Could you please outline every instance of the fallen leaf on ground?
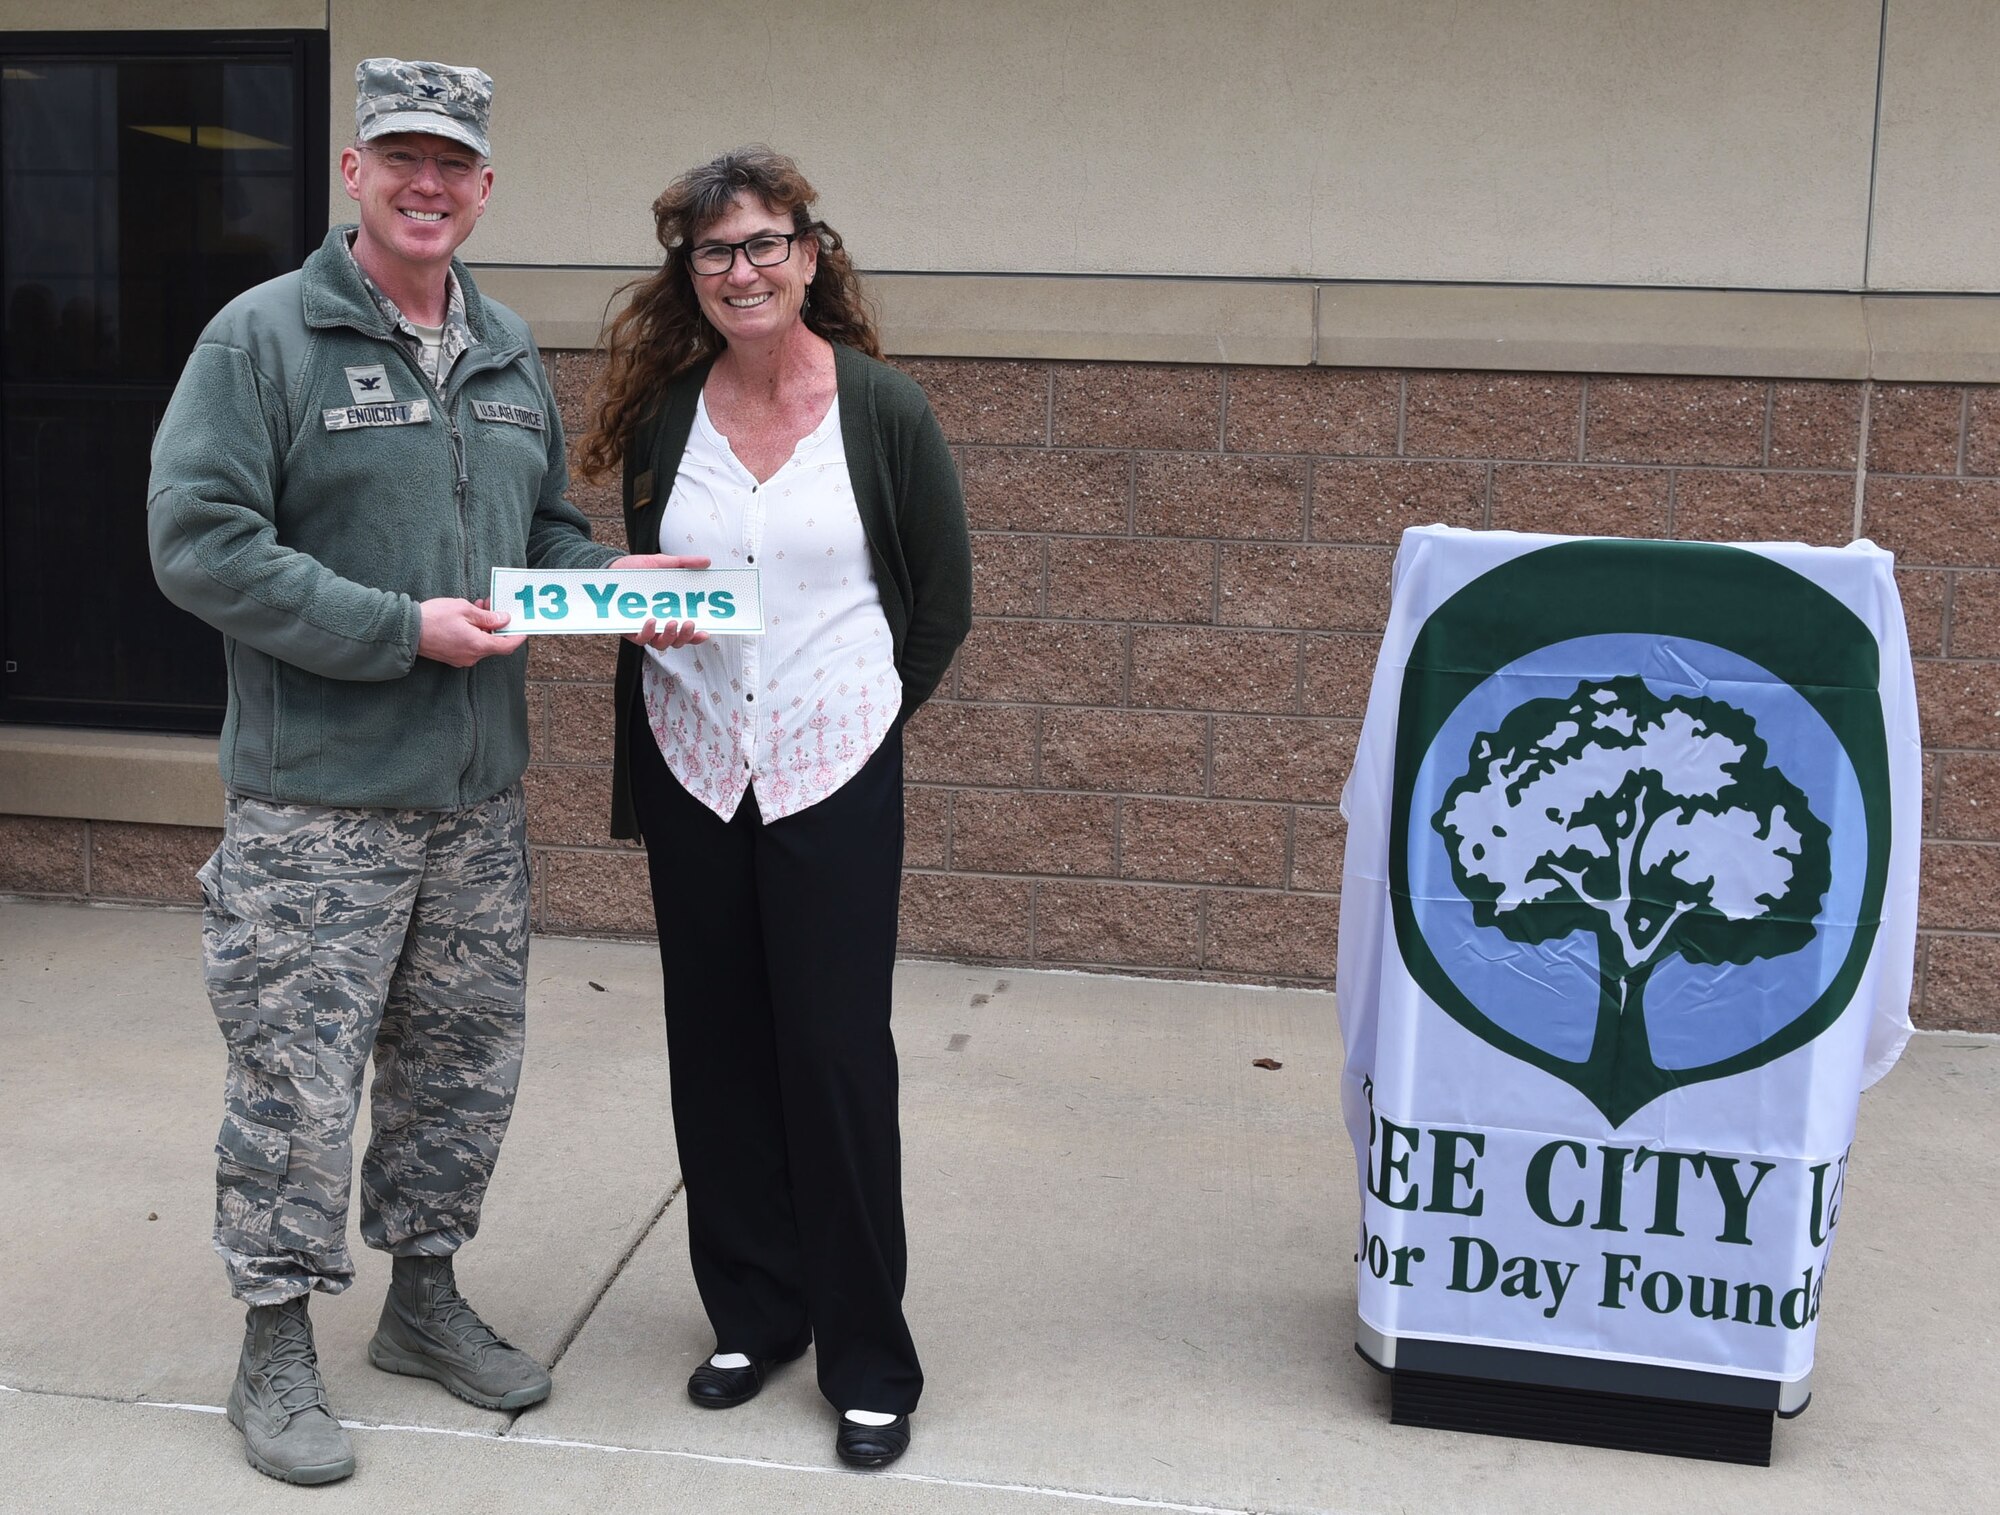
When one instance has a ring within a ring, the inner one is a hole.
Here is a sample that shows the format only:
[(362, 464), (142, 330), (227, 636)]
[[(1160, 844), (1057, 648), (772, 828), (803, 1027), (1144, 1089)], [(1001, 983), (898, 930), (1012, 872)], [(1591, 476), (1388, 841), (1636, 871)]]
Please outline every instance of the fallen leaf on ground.
[(1253, 1060), (1252, 1066), (1257, 1068), (1274, 1071), (1283, 1068), (1283, 1062), (1267, 1057), (1263, 1057)]

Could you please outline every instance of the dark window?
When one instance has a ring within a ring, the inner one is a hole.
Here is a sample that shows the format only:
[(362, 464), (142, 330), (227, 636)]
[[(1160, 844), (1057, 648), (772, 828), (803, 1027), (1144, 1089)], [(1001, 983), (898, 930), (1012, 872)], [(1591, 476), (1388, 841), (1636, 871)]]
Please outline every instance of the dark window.
[(0, 385), (0, 721), (191, 731), (218, 730), (225, 697), (219, 636), (160, 596), (148, 562), (144, 519), (151, 437), (195, 339), (212, 314), (241, 290), (296, 267), (325, 233), (328, 104), (325, 33), (0, 33), (0, 300), (4, 300), (5, 348)]

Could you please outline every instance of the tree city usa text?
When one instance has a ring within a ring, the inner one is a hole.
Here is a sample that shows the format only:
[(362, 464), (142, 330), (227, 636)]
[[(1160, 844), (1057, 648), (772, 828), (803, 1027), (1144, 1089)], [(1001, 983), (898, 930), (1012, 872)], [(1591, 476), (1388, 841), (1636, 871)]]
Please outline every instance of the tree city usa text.
[[(1758, 1192), (1777, 1164), (1766, 1160), (1552, 1139), (1535, 1150), (1522, 1175), (1522, 1196), (1533, 1215), (1551, 1228), (1682, 1237), (1683, 1195), (1692, 1184), (1710, 1186), (1722, 1212), (1716, 1242), (1753, 1247), (1752, 1226)], [(1778, 1284), (1648, 1267), (1641, 1252), (1604, 1250), (1591, 1262), (1583, 1295), (1603, 1309), (1643, 1308), (1661, 1316), (1681, 1313), (1718, 1322), (1799, 1330), (1817, 1318), (1825, 1273), (1824, 1251), (1837, 1221), (1847, 1158), (1811, 1165), (1810, 1242), (1822, 1251), (1821, 1263)], [(1471, 1217), (1487, 1212), (1480, 1161), (1487, 1149), (1484, 1132), (1403, 1126), (1372, 1113), (1368, 1194), (1390, 1209)], [(1506, 1256), (1479, 1235), (1453, 1235), (1442, 1259), (1415, 1245), (1392, 1247), (1363, 1227), (1359, 1261), (1373, 1276), (1395, 1286), (1433, 1285), (1441, 1272), (1448, 1291), (1533, 1301), (1544, 1317), (1555, 1318), (1569, 1296), (1583, 1262), (1556, 1257)]]

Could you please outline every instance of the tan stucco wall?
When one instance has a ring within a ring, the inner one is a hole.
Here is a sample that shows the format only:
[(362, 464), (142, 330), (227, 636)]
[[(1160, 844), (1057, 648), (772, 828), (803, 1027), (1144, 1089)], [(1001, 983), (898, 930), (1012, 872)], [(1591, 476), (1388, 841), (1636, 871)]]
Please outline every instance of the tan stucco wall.
[(0, 30), (80, 30), (243, 28), (316, 29), (327, 21), (327, 0), (176, 0), (168, 5), (156, 0), (0, 0)]
[[(474, 252), (486, 261), (583, 264), (639, 262), (651, 251), (646, 201), (672, 171), (742, 140), (764, 138), (799, 152), (864, 263), (880, 268), (1852, 288), (1862, 277), (1880, 9), (1877, 0), (1683, 0), (1672, 6), (1607, 5), (1598, 0), (1468, 5), (1431, 0), (1242, 0), (1224, 7), (1201, 0), (885, 0), (788, 7), (622, 1), (592, 6), (589, 25), (543, 0), (489, 0), (478, 60), (499, 78), (499, 192)], [(462, 7), (417, 11), (391, 0), (333, 0), (332, 54), (346, 63), (373, 50), (466, 51)]]
[(1991, 0), (1889, 0), (1870, 283), (1884, 289), (1944, 288), (2000, 289), (2000, 7)]
[(646, 204), (671, 172), (730, 145), (762, 137), (799, 153), (866, 267), (936, 272), (1082, 273), (1787, 289), (2000, 290), (1999, 8), (1989, 0), (1887, 0), (1859, 0), (1686, 0), (1651, 6), (1588, 0), (1236, 0), (846, 0), (750, 5), (734, 0), (486, 0), (411, 7), (396, 0), (194, 0), (170, 8), (137, 0), (0, 0), (0, 27), (330, 26), (336, 143), (347, 127), (353, 62), (377, 51), (476, 60), (498, 77), (498, 196), (468, 254), (483, 262), (572, 266), (640, 264), (653, 256)]

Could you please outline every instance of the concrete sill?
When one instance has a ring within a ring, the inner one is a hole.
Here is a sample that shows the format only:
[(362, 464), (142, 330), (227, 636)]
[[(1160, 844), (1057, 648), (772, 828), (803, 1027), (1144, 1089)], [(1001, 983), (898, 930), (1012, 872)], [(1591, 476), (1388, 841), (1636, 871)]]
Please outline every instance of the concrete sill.
[(216, 738), (92, 731), (51, 727), (0, 726), (0, 813), (186, 826), (220, 826), (223, 818), (223, 793), (218, 770), (218, 744)]
[[(867, 276), (886, 350), (898, 356), (1343, 366), (1963, 383), (2000, 383), (2000, 296), (1793, 291), (1754, 291), (986, 274), (875, 273)], [(646, 268), (477, 267), (480, 287), (525, 317), (542, 347), (589, 350), (617, 289)]]

